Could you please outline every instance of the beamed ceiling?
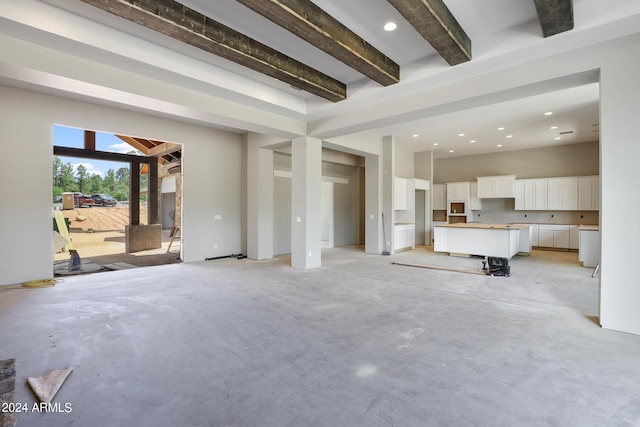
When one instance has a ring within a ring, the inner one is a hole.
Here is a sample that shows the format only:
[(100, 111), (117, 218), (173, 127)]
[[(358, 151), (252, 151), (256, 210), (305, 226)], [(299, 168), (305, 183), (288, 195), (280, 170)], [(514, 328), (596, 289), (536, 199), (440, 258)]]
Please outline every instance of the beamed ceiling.
[[(277, 46), (269, 46), (203, 13), (172, 0), (80, 0), (122, 18), (243, 66), (333, 102), (344, 100), (347, 96), (347, 84), (326, 72), (321, 71), (281, 52)], [(382, 52), (331, 15), (309, 0), (236, 0), (241, 4), (281, 27), (344, 64), (383, 86), (392, 85), (400, 81), (401, 70), (399, 65)], [(472, 60), (472, 41), (442, 0), (387, 0), (415, 30), (451, 66)], [(532, 0), (535, 5), (544, 38), (573, 29), (573, 0)]]

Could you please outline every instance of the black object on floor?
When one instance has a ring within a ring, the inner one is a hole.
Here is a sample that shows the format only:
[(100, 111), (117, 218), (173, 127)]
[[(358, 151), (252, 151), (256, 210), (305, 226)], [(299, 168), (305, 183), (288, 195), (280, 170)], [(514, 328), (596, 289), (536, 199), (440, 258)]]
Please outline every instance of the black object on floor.
[(486, 272), (486, 274), (494, 276), (501, 276), (510, 277), (510, 272), (509, 259), (507, 258), (492, 257), (488, 257), (488, 269)]

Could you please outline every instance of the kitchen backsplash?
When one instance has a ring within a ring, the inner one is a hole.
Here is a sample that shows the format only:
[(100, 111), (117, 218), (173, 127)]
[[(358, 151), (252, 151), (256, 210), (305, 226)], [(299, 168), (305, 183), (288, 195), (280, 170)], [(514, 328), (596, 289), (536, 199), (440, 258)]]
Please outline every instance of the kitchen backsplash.
[(549, 223), (547, 224), (595, 225), (599, 224), (599, 211), (518, 211), (514, 210), (514, 199), (482, 199), (482, 210), (478, 211), (473, 211), (473, 221), (488, 223)]

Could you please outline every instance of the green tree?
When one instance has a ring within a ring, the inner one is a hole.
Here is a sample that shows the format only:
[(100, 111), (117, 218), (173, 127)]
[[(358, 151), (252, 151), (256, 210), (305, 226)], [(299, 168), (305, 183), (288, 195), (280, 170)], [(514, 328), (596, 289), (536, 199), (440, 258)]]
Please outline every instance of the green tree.
[(88, 178), (87, 192), (93, 194), (100, 193), (104, 193), (103, 182), (102, 178), (99, 175), (95, 174), (91, 175), (89, 179)]
[(115, 192), (116, 188), (116, 175), (113, 169), (109, 169), (105, 175), (105, 177), (103, 181), (103, 185), (104, 191), (112, 195)]
[(86, 187), (87, 187), (88, 173), (86, 169), (86, 167), (81, 164), (77, 166), (76, 175), (76, 180), (78, 191), (82, 193), (84, 192)]
[(125, 167), (118, 169), (115, 174), (115, 177), (117, 181), (124, 182), (128, 186), (130, 174), (129, 168)]

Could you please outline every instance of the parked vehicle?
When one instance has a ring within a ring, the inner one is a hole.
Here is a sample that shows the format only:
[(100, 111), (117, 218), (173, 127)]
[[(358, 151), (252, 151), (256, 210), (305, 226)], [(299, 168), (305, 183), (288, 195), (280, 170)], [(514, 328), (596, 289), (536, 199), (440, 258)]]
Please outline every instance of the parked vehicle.
[(107, 194), (94, 194), (90, 196), (94, 201), (96, 206), (114, 206), (117, 204), (117, 200), (109, 195)]
[(95, 200), (90, 197), (81, 193), (75, 192), (74, 195), (74, 203), (76, 207), (93, 207), (95, 204)]

